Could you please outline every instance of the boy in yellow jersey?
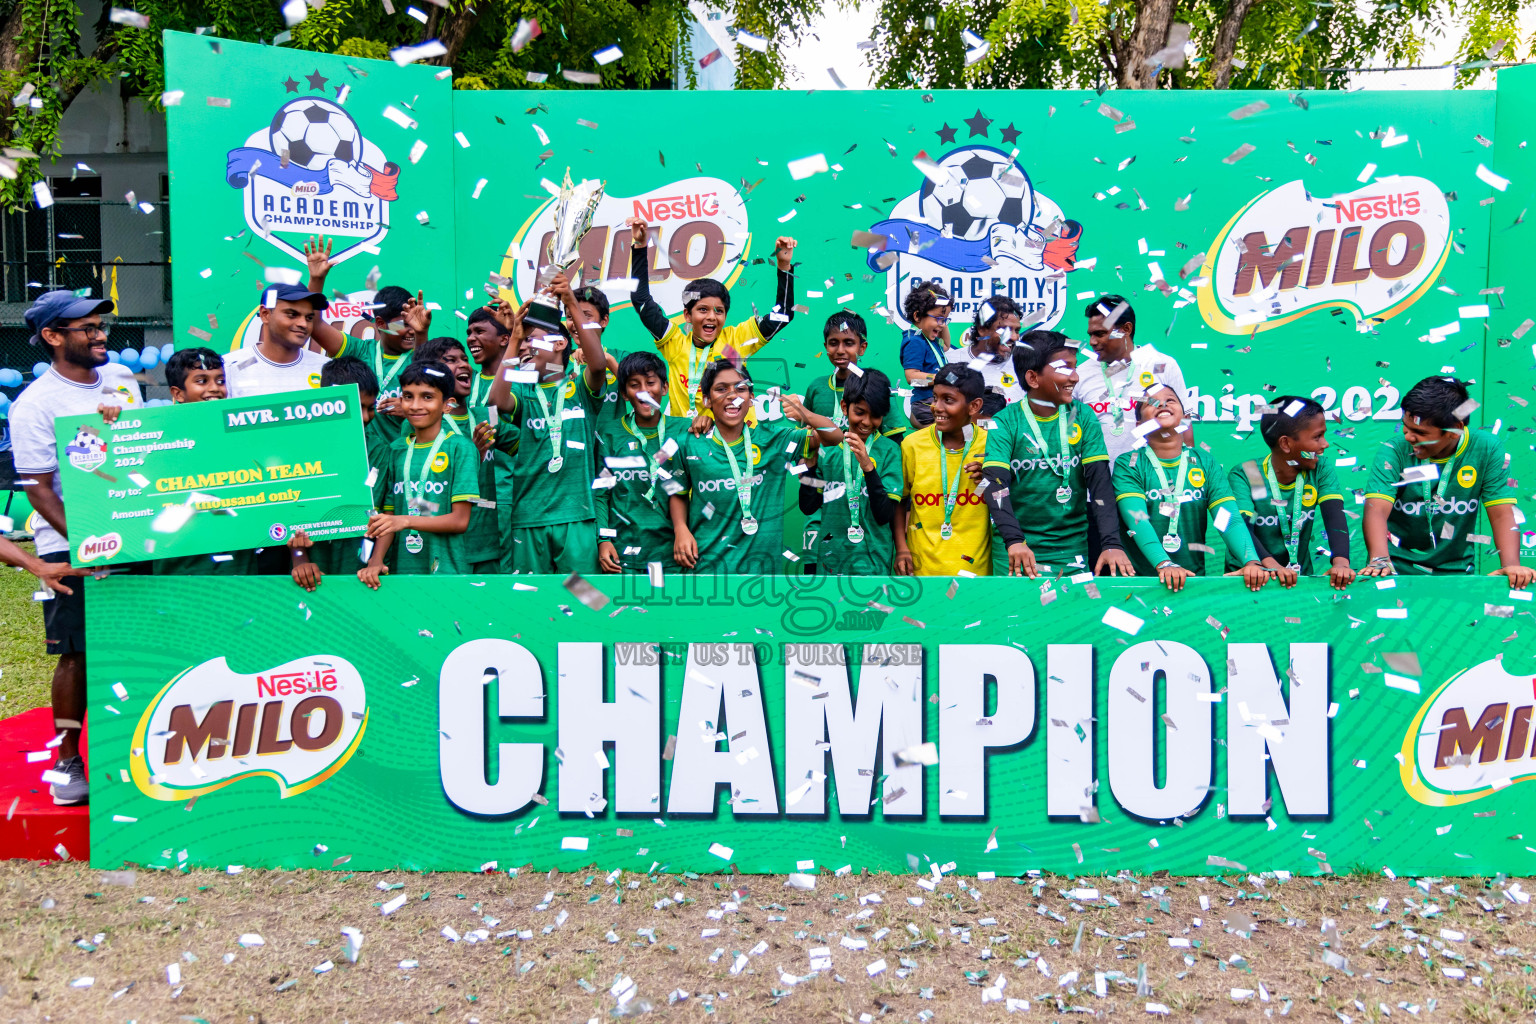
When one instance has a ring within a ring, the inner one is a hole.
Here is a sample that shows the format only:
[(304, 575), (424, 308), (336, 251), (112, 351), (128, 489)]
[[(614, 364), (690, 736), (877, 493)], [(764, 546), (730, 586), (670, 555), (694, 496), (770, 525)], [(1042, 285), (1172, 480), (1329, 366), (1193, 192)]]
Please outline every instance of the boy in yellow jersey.
[(962, 364), (950, 364), (940, 369), (933, 379), (932, 425), (908, 434), (902, 444), (903, 501), (895, 513), (895, 570), (898, 575), (951, 576), (963, 572), (980, 576), (991, 575), (989, 512), (974, 483), (986, 455), (987, 431), (975, 422), (980, 415), (986, 385), (981, 374)]
[(671, 415), (703, 414), (704, 406), (699, 394), (704, 369), (733, 350), (741, 360), (755, 353), (792, 319), (794, 302), (793, 255), (797, 240), (783, 235), (776, 240), (777, 284), (774, 304), (767, 314), (732, 325), (725, 324), (730, 305), (730, 292), (721, 282), (705, 277), (691, 282), (683, 291), (685, 331), (671, 322), (650, 294), (649, 226), (643, 219), (630, 220), (632, 231), (631, 277), (637, 282), (630, 300), (667, 364)]

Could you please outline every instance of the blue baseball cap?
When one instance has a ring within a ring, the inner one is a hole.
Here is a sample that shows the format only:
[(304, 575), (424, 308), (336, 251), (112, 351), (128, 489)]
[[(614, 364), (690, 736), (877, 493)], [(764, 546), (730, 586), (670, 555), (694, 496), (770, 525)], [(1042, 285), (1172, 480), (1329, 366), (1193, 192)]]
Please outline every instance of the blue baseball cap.
[(110, 300), (79, 296), (75, 292), (67, 290), (56, 290), (41, 294), (24, 314), (25, 321), (32, 330), (34, 343), (39, 338), (41, 330), (50, 323), (82, 318), (97, 314), (111, 313), (115, 306)]
[(270, 299), (295, 302), (300, 301), (309, 301), (316, 311), (328, 308), (328, 301), (322, 293), (313, 292), (302, 286), (295, 284), (269, 284), (262, 287), (262, 304), (266, 305)]

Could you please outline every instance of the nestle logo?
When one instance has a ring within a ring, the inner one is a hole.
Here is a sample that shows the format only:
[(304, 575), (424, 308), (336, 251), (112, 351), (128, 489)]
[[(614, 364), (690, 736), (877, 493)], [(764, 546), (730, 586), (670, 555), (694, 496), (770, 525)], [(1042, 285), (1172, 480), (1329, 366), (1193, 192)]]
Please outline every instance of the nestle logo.
[(672, 219), (711, 217), (719, 213), (719, 203), (715, 193), (694, 194), (652, 198), (647, 200), (633, 199), (633, 217), (656, 222)]
[(257, 675), (256, 697), (283, 697), (302, 694), (336, 690), (339, 686), (335, 669), (317, 669), (310, 671), (295, 671)]
[(1335, 205), (1336, 223), (1393, 218), (1416, 215), (1422, 210), (1417, 191), (1389, 195), (1360, 197), (1338, 200)]

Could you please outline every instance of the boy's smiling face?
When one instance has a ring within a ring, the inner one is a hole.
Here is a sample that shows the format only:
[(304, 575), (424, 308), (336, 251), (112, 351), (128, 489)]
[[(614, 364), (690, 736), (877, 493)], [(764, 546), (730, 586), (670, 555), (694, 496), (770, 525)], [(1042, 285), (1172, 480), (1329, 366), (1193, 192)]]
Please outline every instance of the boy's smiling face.
[(867, 440), (880, 431), (884, 417), (875, 417), (871, 412), (867, 402), (862, 399), (857, 399), (852, 402), (844, 401), (842, 405), (850, 430), (862, 439)]
[(857, 363), (863, 356), (867, 348), (867, 341), (848, 328), (839, 328), (826, 335), (824, 343), (828, 360), (840, 375), (850, 363)]
[(1072, 402), (1074, 390), (1079, 378), (1077, 371), (1077, 351), (1073, 349), (1064, 349), (1048, 354), (1048, 363), (1039, 371), (1030, 370), (1027, 374), (1025, 383), (1032, 396), (1059, 406)]
[(752, 384), (733, 368), (724, 368), (717, 373), (711, 385), (707, 400), (716, 420), (727, 425), (734, 426), (745, 421), (747, 413), (752, 407), (753, 395)]
[[(655, 413), (665, 408), (666, 401), (665, 397), (667, 388), (666, 381), (654, 373), (633, 374), (624, 381), (622, 387), (622, 394), (625, 401), (630, 403), (638, 412)], [(652, 401), (648, 402), (636, 397), (642, 393), (649, 395)]]
[(193, 368), (187, 371), (182, 388), (172, 388), (173, 400), (178, 403), (188, 403), (224, 399), (227, 395), (224, 370), (221, 366), (209, 369)]
[(455, 393), (457, 397), (467, 397), (471, 392), (473, 375), (468, 358), (463, 349), (455, 345), (444, 350), (440, 360), (449, 371), (455, 382)]
[(428, 384), (417, 383), (405, 385), (402, 389), (400, 400), (401, 410), (406, 420), (417, 430), (440, 422), (444, 411), (445, 399), (442, 391)]
[(933, 397), (931, 405), (935, 426), (942, 432), (949, 432), (959, 430), (970, 423), (980, 411), (982, 399), (978, 398), (973, 401), (968, 401), (960, 390), (950, 385), (936, 384), (933, 389)]
[(1330, 446), (1326, 436), (1327, 419), (1321, 414), (1317, 414), (1296, 425), (1294, 434), (1281, 436), (1276, 443), (1281, 457), (1305, 471), (1311, 471), (1317, 468), (1320, 454)]
[(1141, 412), (1140, 420), (1144, 422), (1149, 419), (1155, 419), (1162, 429), (1176, 431), (1180, 429), (1184, 415), (1182, 404), (1172, 388), (1164, 386), (1156, 388), (1148, 394)]
[(948, 305), (930, 307), (917, 321), (915, 326), (924, 337), (930, 340), (934, 339), (948, 321), (950, 310)]
[(467, 326), (466, 337), (471, 357), (477, 365), (484, 366), (499, 362), (506, 348), (510, 335), (499, 332), (496, 324), (486, 321), (478, 321)]
[(1402, 426), (1404, 437), (1412, 447), (1416, 457), (1426, 459), (1436, 459), (1448, 457), (1460, 442), (1461, 432), (1452, 430), (1446, 430), (1405, 411), (1402, 417)]
[(693, 339), (696, 345), (705, 346), (713, 346), (725, 324), (726, 311), (724, 303), (720, 298), (706, 297), (698, 300), (685, 314), (691, 326)]

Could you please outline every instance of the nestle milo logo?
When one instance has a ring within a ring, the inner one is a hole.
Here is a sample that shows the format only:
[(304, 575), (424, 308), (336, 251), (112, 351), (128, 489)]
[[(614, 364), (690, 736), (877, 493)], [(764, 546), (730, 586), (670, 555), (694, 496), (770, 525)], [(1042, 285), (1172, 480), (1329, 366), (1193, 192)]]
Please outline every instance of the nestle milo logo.
[(1465, 669), (1443, 684), (1424, 704), (1403, 737), (1401, 777), (1406, 790), (1415, 800), (1433, 806), (1452, 806), (1476, 800), (1520, 782), (1536, 779), (1536, 752), (1533, 748), (1533, 710), (1536, 706), (1536, 675), (1509, 675), (1498, 658)]

